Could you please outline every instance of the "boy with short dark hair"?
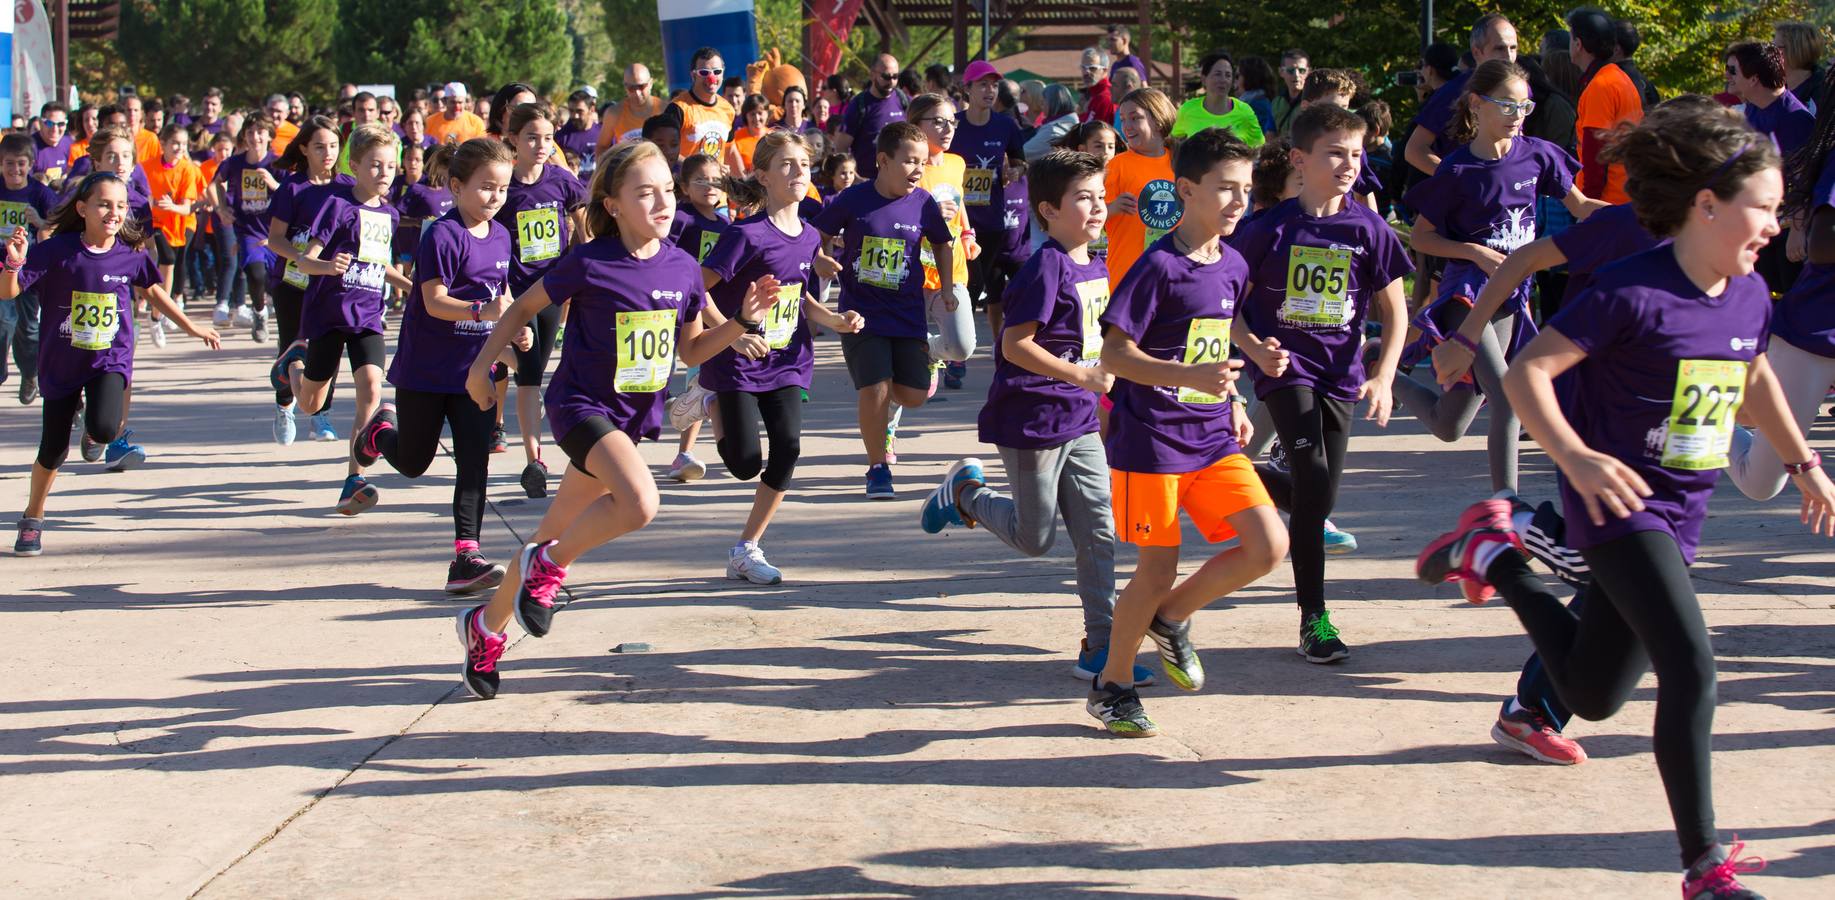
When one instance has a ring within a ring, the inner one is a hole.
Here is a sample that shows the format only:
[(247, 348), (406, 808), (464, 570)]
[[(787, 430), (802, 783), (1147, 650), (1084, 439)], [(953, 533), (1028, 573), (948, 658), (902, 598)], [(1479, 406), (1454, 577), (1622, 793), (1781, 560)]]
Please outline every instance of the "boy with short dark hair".
[[(24, 134), (9, 134), (0, 140), (0, 230), (0, 239), (10, 237), (16, 228), (25, 228), (34, 242), (47, 226), (46, 221), (58, 203), (58, 196), (45, 184), (31, 177), (37, 152), (32, 138)], [(0, 301), (0, 383), (8, 378), (6, 355), (9, 346), (22, 375), (17, 395), (22, 404), (29, 404), (38, 397), (37, 362), (39, 339), (39, 305), (34, 292), (24, 291), (12, 299)]]

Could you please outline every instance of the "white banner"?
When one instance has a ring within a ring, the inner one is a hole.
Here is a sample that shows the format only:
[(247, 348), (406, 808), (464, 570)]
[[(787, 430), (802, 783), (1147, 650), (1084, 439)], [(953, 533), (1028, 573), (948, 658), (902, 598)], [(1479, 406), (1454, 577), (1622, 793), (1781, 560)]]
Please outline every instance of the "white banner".
[(13, 109), (17, 114), (29, 117), (37, 115), (42, 105), (55, 99), (55, 59), (50, 18), (40, 0), (15, 0), (13, 47)]

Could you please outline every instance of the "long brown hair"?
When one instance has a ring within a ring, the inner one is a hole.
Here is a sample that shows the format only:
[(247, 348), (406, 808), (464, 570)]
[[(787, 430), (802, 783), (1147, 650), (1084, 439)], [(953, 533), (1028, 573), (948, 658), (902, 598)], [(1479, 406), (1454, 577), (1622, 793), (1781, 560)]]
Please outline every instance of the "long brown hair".
[(1477, 131), (1476, 115), (1472, 103), (1474, 97), (1485, 97), (1514, 79), (1528, 85), (1529, 73), (1516, 63), (1499, 59), (1493, 59), (1481, 64), (1474, 70), (1456, 104), (1454, 115), (1447, 128), (1446, 136), (1458, 144), (1465, 144), (1475, 140)]
[(619, 233), (616, 220), (605, 207), (605, 200), (615, 195), (632, 168), (637, 164), (653, 158), (667, 161), (662, 150), (652, 142), (639, 140), (623, 142), (614, 146), (603, 155), (597, 164), (591, 184), (590, 201), (587, 211), (587, 225), (596, 237), (615, 236)]
[(78, 201), (88, 202), (97, 187), (108, 182), (120, 184), (130, 201), (130, 211), (115, 238), (135, 250), (141, 249), (147, 238), (133, 217), (131, 209), (132, 193), (127, 183), (115, 174), (106, 172), (92, 172), (84, 177), (70, 197), (53, 211), (49, 225), (55, 234), (86, 231), (87, 223), (77, 206)]
[(722, 187), (728, 196), (730, 204), (741, 207), (762, 207), (767, 198), (767, 192), (758, 177), (758, 171), (770, 169), (781, 155), (793, 149), (802, 149), (806, 156), (813, 156), (806, 140), (798, 133), (787, 131), (775, 131), (767, 134), (758, 141), (754, 149), (752, 173), (744, 178), (736, 178), (729, 174), (723, 178)]

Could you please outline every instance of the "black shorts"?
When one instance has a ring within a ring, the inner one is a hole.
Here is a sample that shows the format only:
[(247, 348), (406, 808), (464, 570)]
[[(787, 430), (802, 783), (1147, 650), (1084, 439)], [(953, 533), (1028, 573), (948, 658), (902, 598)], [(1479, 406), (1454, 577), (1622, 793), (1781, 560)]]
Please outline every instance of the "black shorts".
[(592, 475), (586, 466), (591, 449), (605, 436), (620, 431), (604, 416), (593, 415), (571, 428), (565, 435), (558, 438), (557, 442), (573, 466), (585, 474)]
[(315, 382), (329, 382), (336, 376), (340, 356), (347, 354), (353, 374), (365, 364), (385, 368), (385, 345), (383, 336), (376, 332), (351, 333), (339, 330), (334, 330), (309, 341), (304, 364), (304, 377)]
[(561, 320), (561, 305), (553, 304), (541, 311), (529, 324), (534, 337), (530, 349), (526, 351), (513, 349), (516, 360), (515, 384), (519, 387), (541, 387), (546, 369), (555, 347), (555, 340)]
[(918, 390), (929, 389), (932, 365), (928, 342), (921, 338), (901, 338), (870, 334), (841, 334), (841, 343), (848, 370), (857, 391), (888, 381), (898, 385)]
[(161, 266), (171, 266), (177, 263), (179, 253), (181, 248), (174, 248), (163, 232), (155, 228), (152, 232), (152, 242), (157, 264)]

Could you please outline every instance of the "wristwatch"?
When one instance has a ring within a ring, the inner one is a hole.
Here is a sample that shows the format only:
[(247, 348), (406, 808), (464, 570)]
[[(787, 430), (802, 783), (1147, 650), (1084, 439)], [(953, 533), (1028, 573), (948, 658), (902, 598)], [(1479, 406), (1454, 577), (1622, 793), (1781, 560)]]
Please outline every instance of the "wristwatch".
[(1786, 463), (1782, 466), (1789, 475), (1801, 475), (1821, 466), (1822, 460), (1819, 452), (1812, 450), (1810, 458), (1806, 462), (1794, 464)]

